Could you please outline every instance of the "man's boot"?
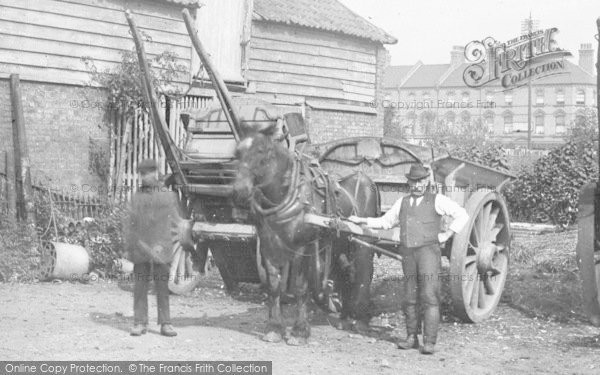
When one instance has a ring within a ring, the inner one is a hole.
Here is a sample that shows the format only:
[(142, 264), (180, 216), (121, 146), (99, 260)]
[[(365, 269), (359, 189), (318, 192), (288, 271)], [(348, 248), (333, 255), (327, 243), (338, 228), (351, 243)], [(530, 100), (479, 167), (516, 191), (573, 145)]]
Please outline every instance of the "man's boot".
[(133, 336), (140, 336), (147, 333), (147, 327), (145, 324), (135, 323), (130, 332), (130, 335)]
[(162, 336), (172, 337), (177, 336), (177, 334), (174, 330), (171, 324), (163, 324), (162, 323), (160, 332)]
[(409, 334), (406, 339), (397, 341), (397, 346), (398, 348), (403, 350), (412, 349), (418, 349), (420, 345), (419, 343), (418, 336), (415, 334)]

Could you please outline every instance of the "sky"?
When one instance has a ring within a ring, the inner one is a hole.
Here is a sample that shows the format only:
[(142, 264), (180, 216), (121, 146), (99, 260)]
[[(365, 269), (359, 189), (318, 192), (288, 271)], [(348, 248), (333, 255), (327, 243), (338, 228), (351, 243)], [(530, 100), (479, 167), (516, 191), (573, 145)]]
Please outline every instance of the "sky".
[(572, 62), (577, 63), (579, 47), (583, 43), (592, 43), (593, 48), (597, 51), (597, 42), (593, 36), (597, 34), (596, 20), (600, 15), (600, 0), (470, 0), (422, 0), (418, 1), (398, 0), (339, 0), (349, 8), (398, 39), (398, 44), (385, 46), (391, 52), (391, 65), (411, 65), (420, 60), (426, 64), (438, 64), (449, 63), (452, 46), (459, 45), (463, 46), (473, 40), (480, 40), (490, 36), (503, 43), (521, 35), (521, 22), (531, 14), (532, 19), (539, 21), (539, 26), (543, 29), (555, 27), (560, 31), (556, 38), (559, 47), (570, 51), (573, 55)]

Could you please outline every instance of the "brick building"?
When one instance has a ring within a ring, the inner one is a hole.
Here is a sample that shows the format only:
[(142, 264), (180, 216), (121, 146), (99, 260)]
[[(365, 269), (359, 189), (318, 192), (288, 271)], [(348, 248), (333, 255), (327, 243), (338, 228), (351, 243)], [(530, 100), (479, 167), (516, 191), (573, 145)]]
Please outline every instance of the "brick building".
[[(420, 61), (410, 66), (390, 66), (386, 72), (384, 83), (386, 98), (385, 104), (394, 109), (388, 125), (393, 130), (400, 130), (406, 139), (422, 143), (439, 120), (451, 125), (474, 121), (481, 121), (489, 126), (495, 139), (510, 148), (526, 146), (528, 137), (528, 89), (526, 85), (508, 90), (503, 87), (499, 81), (475, 89), (467, 86), (462, 77), (469, 64), (465, 62), (464, 47), (455, 46), (451, 52), (450, 64), (424, 64)], [(595, 107), (597, 95), (593, 61), (594, 51), (590, 44), (582, 44), (579, 53), (579, 63), (575, 64), (568, 60), (564, 60), (564, 68), (560, 74), (552, 75), (532, 81), (531, 118), (531, 144), (533, 148), (544, 149), (563, 142), (569, 127), (584, 113), (585, 109)]]
[[(27, 137), (34, 181), (49, 179), (54, 186), (62, 186), (103, 183), (93, 167), (94, 149), (109, 149), (107, 122), (112, 121), (102, 104), (106, 97), (105, 88), (89, 86), (90, 76), (81, 58), (92, 57), (101, 71), (119, 65), (122, 51), (131, 50), (133, 44), (123, 13), (124, 4), (132, 10), (141, 30), (152, 39), (146, 43), (147, 52), (152, 56), (167, 50), (177, 53), (178, 62), (191, 69), (173, 82), (186, 90), (189, 97), (203, 99), (195, 103), (207, 103), (215, 94), (207, 85), (180, 15), (182, 7), (190, 8), (197, 19), (200, 36), (229, 87), (235, 94), (254, 95), (285, 108), (304, 113), (313, 143), (349, 136), (383, 134), (383, 108), (374, 109), (369, 104), (383, 98), (383, 74), (389, 59), (384, 44), (395, 43), (396, 39), (357, 15), (335, 0), (205, 0), (201, 8), (198, 0), (44, 0), (36, 3), (13, 0), (0, 0), (0, 152), (12, 150), (11, 110), (8, 76), (15, 73), (20, 75)], [(167, 119), (171, 124), (179, 119)]]

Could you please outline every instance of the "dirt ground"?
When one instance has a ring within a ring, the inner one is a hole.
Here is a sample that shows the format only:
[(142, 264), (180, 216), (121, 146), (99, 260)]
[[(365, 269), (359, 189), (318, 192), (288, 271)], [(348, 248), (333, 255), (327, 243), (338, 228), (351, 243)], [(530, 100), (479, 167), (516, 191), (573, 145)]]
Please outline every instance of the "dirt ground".
[[(188, 296), (171, 296), (171, 311), (174, 325), (179, 335), (173, 338), (160, 337), (157, 325), (151, 325), (149, 334), (139, 338), (130, 336), (128, 331), (132, 323), (132, 298), (130, 284), (102, 281), (85, 284), (73, 282), (55, 282), (24, 284), (0, 284), (0, 330), (3, 334), (0, 343), (0, 358), (7, 360), (263, 360), (273, 361), (273, 374), (395, 374), (409, 370), (414, 374), (448, 373), (484, 374), (493, 373), (583, 373), (596, 374), (600, 372), (600, 330), (581, 320), (581, 315), (575, 314), (573, 319), (540, 318), (505, 298), (491, 318), (477, 325), (460, 323), (444, 309), (437, 351), (433, 356), (423, 356), (415, 350), (400, 351), (393, 344), (394, 337), (403, 336), (403, 318), (398, 314), (400, 285), (394, 274), (400, 270), (395, 260), (377, 259), (373, 299), (380, 316), (371, 320), (372, 332), (366, 336), (334, 329), (335, 317), (316, 310), (312, 315), (312, 336), (310, 344), (304, 347), (290, 347), (283, 343), (271, 344), (259, 340), (266, 323), (265, 297), (255, 285), (243, 285), (238, 295), (230, 296), (224, 292), (217, 272), (213, 270), (204, 278), (200, 287)], [(156, 319), (155, 298), (150, 296), (150, 320)]]

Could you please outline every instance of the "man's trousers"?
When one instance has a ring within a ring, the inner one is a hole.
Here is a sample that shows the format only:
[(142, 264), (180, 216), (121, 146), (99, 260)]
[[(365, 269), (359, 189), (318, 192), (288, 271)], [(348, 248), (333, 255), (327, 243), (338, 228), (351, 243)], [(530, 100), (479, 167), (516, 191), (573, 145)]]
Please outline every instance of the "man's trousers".
[(420, 247), (408, 248), (404, 248), (402, 251), (403, 258), (402, 263), (405, 280), (405, 304), (404, 308), (405, 312), (407, 332), (408, 335), (415, 335), (418, 331), (418, 320), (417, 298), (419, 299), (424, 315), (424, 323), (423, 342), (428, 343), (435, 344), (437, 339), (437, 334), (440, 317), (440, 281), (441, 255), (439, 244), (433, 244)]

